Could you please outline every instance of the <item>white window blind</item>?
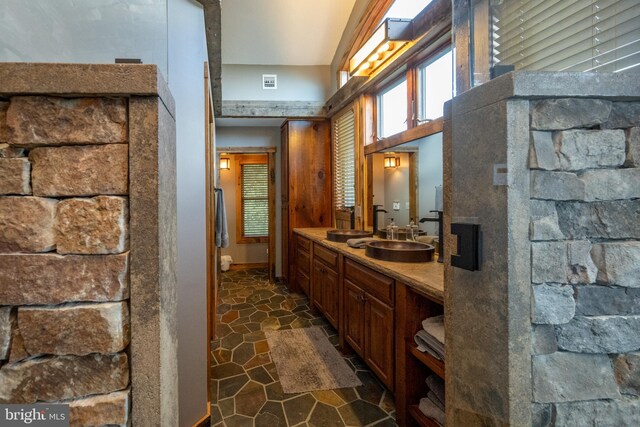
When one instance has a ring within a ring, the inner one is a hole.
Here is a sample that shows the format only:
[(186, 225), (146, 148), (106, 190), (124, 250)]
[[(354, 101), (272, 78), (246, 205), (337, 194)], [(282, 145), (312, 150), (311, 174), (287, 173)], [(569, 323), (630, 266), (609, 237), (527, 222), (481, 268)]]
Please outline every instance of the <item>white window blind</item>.
[(261, 237), (268, 236), (268, 164), (241, 164), (242, 170), (241, 174), (242, 178), (242, 205), (243, 237)]
[(518, 69), (562, 71), (594, 71), (617, 72), (640, 66), (640, 0), (505, 0), (493, 7), (493, 63), (513, 64)]
[(343, 210), (355, 205), (355, 119), (353, 110), (349, 109), (337, 117), (334, 122), (334, 168), (335, 172), (334, 199), (335, 208), (339, 210)]

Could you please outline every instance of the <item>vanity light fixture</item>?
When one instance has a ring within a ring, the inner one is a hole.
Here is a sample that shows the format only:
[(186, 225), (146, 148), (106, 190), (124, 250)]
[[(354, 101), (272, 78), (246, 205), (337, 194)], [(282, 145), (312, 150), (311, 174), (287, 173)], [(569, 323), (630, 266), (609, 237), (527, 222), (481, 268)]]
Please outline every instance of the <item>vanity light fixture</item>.
[(388, 169), (391, 168), (398, 168), (400, 165), (400, 159), (399, 157), (391, 156), (385, 156), (384, 159), (384, 167)]
[(407, 43), (412, 40), (413, 33), (412, 26), (412, 20), (408, 19), (403, 19), (387, 18), (375, 31), (372, 36), (368, 39), (350, 60), (349, 65), (349, 74), (359, 76), (366, 76), (370, 74), (384, 63), (397, 52)]
[(219, 166), (220, 170), (230, 170), (230, 158), (222, 157), (221, 157), (219, 162)]

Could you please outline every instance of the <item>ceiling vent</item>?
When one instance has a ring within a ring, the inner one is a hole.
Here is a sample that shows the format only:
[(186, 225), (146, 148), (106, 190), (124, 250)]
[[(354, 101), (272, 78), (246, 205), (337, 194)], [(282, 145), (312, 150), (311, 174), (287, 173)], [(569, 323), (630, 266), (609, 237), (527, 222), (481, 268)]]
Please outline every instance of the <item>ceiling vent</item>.
[(273, 74), (263, 74), (262, 77), (262, 85), (263, 89), (277, 89), (277, 75)]

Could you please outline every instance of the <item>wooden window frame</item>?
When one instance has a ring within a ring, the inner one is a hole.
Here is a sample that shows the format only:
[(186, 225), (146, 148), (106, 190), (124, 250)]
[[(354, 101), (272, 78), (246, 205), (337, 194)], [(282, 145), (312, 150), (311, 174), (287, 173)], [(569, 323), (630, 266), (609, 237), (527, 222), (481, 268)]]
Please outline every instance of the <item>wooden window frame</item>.
[[(236, 179), (236, 244), (269, 243), (269, 235), (261, 236), (244, 236), (244, 218), (242, 212), (243, 203), (242, 192), (243, 185), (242, 172), (242, 166), (246, 164), (266, 164), (269, 172), (269, 158), (267, 154), (236, 154), (235, 157)], [(265, 197), (269, 205), (269, 193)], [(269, 187), (269, 177), (267, 177), (267, 184)]]

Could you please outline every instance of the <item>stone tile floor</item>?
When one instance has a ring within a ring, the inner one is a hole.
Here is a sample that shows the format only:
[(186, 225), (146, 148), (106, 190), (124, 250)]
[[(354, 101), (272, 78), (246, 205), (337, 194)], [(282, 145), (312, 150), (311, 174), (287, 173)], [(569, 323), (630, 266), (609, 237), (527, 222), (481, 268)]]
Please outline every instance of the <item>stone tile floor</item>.
[(212, 344), (212, 414), (211, 425), (232, 427), (241, 426), (395, 426), (395, 410), (392, 395), (375, 377), (358, 356), (345, 354), (344, 359), (359, 377), (363, 385), (359, 387), (291, 394), (285, 394), (282, 389), (275, 366), (271, 359), (264, 331), (271, 330), (321, 326), (333, 344), (337, 345), (337, 332), (321, 316), (310, 311), (308, 300), (305, 296), (291, 293), (281, 284), (269, 284), (266, 269), (248, 269), (223, 273), (218, 302), (217, 338)]

